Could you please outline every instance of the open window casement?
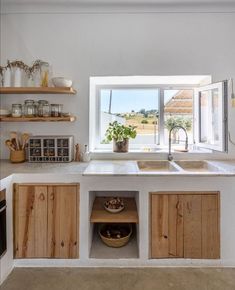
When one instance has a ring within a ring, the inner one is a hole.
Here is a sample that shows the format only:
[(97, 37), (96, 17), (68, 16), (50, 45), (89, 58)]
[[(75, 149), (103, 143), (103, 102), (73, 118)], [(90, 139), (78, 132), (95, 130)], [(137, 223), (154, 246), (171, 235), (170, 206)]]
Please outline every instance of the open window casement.
[(195, 90), (194, 107), (194, 117), (195, 121), (194, 124), (195, 144), (201, 147), (223, 152), (227, 151), (227, 85), (228, 87), (227, 81), (220, 82), (211, 84), (204, 86), (202, 86)]

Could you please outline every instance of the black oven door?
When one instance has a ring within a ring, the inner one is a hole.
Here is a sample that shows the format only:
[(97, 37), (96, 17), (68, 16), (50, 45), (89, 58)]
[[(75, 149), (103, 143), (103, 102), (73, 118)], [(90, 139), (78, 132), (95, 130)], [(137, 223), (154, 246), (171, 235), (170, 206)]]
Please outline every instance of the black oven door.
[(0, 258), (5, 252), (7, 247), (6, 238), (6, 200), (2, 200), (0, 203)]

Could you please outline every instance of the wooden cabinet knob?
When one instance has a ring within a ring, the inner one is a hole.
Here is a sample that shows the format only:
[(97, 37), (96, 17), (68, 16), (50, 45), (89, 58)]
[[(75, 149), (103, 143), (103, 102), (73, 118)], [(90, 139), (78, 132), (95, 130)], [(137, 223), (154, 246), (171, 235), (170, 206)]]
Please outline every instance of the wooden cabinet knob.
[(61, 247), (64, 247), (64, 241), (61, 242)]

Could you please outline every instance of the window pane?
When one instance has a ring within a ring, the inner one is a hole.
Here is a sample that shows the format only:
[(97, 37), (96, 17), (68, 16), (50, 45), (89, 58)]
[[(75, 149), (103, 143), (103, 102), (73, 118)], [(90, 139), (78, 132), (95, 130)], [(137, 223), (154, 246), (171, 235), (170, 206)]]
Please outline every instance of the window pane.
[[(187, 131), (189, 140), (189, 144), (193, 144), (193, 98), (194, 90), (164, 90), (164, 122), (165, 126), (164, 133), (164, 143), (166, 144), (168, 143), (169, 133), (170, 128), (175, 125), (184, 127)], [(183, 130), (172, 130), (172, 144), (177, 144), (183, 148), (184, 146), (185, 135)]]
[(158, 127), (159, 105), (159, 91), (156, 89), (112, 89), (114, 90), (106, 89), (100, 89), (100, 143), (105, 144), (105, 134), (110, 122), (117, 121), (123, 124), (136, 126), (137, 136), (135, 139), (130, 139), (130, 144), (140, 144), (145, 145), (149, 144), (151, 145), (158, 144)]
[(216, 145), (220, 143), (219, 124), (219, 94), (218, 89), (214, 89), (212, 90), (202, 91), (200, 97), (200, 122), (201, 126), (200, 135), (200, 142), (205, 143), (211, 144), (212, 145)]

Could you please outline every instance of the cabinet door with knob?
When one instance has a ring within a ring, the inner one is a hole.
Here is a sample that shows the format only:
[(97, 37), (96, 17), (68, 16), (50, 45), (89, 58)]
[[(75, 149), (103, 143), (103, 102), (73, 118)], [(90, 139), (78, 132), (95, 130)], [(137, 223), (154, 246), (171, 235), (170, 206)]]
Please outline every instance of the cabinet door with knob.
[(219, 192), (158, 192), (150, 194), (151, 210), (151, 214), (150, 218), (151, 222), (151, 246), (151, 258), (186, 258), (209, 259), (218, 259), (220, 256), (220, 231), (219, 220)]
[(14, 184), (14, 258), (78, 258), (78, 226), (79, 188), (78, 184), (56, 184), (51, 185), (45, 184)]

